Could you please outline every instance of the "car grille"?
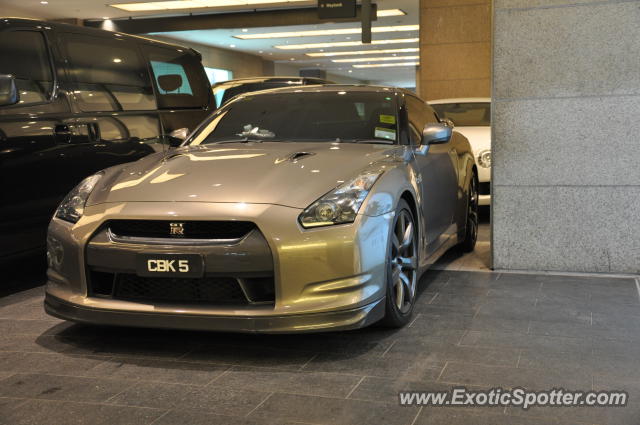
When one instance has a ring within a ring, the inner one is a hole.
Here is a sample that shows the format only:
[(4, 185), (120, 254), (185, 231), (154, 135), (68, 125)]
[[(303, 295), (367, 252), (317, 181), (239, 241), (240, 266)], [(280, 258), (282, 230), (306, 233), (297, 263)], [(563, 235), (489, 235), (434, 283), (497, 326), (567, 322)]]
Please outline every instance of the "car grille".
[(202, 278), (196, 279), (174, 278), (154, 278), (142, 277), (132, 274), (119, 274), (115, 284), (114, 298), (120, 299), (164, 301), (193, 302), (193, 301), (204, 302), (227, 303), (241, 304), (248, 302), (235, 278)]
[(273, 278), (255, 278), (241, 279), (246, 291), (241, 288), (239, 279), (231, 277), (177, 278), (157, 277), (142, 277), (129, 273), (111, 273), (93, 271), (89, 272), (89, 293), (94, 296), (98, 296), (124, 300), (158, 302), (205, 303), (215, 305), (246, 305), (250, 303), (272, 303), (275, 299)]
[[(118, 236), (125, 237), (152, 238), (176, 238), (221, 240), (230, 239), (239, 239), (244, 237), (256, 227), (254, 223), (243, 221), (187, 221), (181, 222), (178, 220), (169, 221), (165, 220), (111, 220), (106, 224), (112, 233)], [(172, 224), (180, 224), (183, 230), (183, 234), (171, 234)]]
[(490, 195), (490, 191), (491, 187), (490, 182), (481, 182), (483, 183), (479, 183), (479, 187), (478, 191), (480, 195)]

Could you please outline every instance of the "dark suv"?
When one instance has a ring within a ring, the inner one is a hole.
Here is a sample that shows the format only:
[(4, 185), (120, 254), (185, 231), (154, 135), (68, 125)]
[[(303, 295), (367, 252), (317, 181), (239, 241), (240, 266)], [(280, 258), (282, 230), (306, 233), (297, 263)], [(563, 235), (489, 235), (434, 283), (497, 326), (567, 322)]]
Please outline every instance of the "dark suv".
[(218, 83), (212, 86), (213, 91), (215, 98), (217, 108), (222, 106), (235, 96), (245, 93), (269, 89), (305, 85), (314, 85), (333, 84), (333, 82), (327, 81), (319, 78), (309, 77), (283, 77), (278, 76), (274, 77), (260, 77), (236, 79)]
[(25, 19), (0, 19), (0, 192), (0, 259), (29, 252), (44, 246), (47, 226), (58, 203), (83, 178), (103, 168), (135, 160), (179, 142), (179, 138), (195, 128), (214, 108), (213, 96), (198, 53), (192, 49), (113, 32)]

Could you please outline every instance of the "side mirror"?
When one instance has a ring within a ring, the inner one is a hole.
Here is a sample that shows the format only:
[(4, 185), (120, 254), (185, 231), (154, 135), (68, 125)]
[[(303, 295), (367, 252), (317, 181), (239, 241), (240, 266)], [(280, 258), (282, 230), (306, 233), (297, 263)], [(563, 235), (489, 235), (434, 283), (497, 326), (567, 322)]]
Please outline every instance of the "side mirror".
[(428, 124), (424, 127), (422, 137), (422, 145), (427, 145), (448, 143), (452, 136), (452, 128), (447, 125), (439, 123), (440, 124)]
[(181, 128), (175, 130), (171, 132), (168, 136), (169, 145), (172, 147), (178, 147), (186, 140), (189, 131), (188, 128)]
[(19, 101), (19, 94), (15, 83), (15, 79), (13, 75), (4, 74), (0, 74), (0, 106), (7, 106), (17, 104)]

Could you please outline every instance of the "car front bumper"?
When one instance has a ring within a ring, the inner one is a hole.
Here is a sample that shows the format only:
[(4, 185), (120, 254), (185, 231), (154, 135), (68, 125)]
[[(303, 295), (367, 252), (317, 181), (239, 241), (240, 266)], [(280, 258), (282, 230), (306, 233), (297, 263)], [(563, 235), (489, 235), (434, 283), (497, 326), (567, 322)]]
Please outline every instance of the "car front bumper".
[(356, 309), (307, 314), (272, 316), (229, 315), (225, 316), (217, 315), (174, 313), (165, 313), (117, 310), (82, 306), (65, 301), (46, 293), (44, 304), (45, 310), (49, 315), (62, 319), (80, 323), (103, 325), (143, 327), (173, 329), (252, 333), (299, 333), (325, 331), (337, 331), (361, 328), (374, 323), (384, 317), (385, 307), (384, 298), (362, 307)]
[[(81, 220), (74, 225), (54, 218), (49, 228), (49, 238), (62, 251), (60, 264), (49, 267), (45, 309), (54, 316), (79, 322), (131, 326), (249, 332), (302, 332), (350, 329), (369, 325), (384, 316), (384, 298), (386, 289), (386, 257), (393, 212), (375, 217), (360, 215), (353, 224), (305, 230), (298, 223), (299, 209), (264, 204), (166, 203), (143, 203), (104, 204), (87, 207)], [(131, 300), (96, 295), (91, 287), (90, 269), (115, 273), (135, 273), (134, 260), (137, 253), (201, 254), (205, 260), (205, 276), (218, 276), (231, 269), (235, 272), (272, 273), (276, 298), (270, 303), (249, 303), (245, 305), (226, 305), (181, 303), (177, 301)], [(103, 223), (113, 219), (175, 220), (177, 215), (179, 221), (200, 220), (245, 220), (255, 222), (261, 237), (247, 237), (244, 243), (230, 245), (204, 244), (193, 246), (167, 243), (151, 245), (116, 241), (105, 235)]]

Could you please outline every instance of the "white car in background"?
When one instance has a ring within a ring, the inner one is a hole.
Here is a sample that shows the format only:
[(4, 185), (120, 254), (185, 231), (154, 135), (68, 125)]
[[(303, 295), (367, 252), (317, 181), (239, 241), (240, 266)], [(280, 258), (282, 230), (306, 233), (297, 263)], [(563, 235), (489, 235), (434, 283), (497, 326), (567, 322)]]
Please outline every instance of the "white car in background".
[(456, 99), (442, 99), (427, 102), (434, 108), (441, 119), (447, 119), (453, 122), (457, 131), (467, 137), (471, 145), (475, 158), (478, 170), (479, 186), (479, 205), (489, 205), (491, 197), (490, 192), (491, 168), (491, 98), (458, 98)]

